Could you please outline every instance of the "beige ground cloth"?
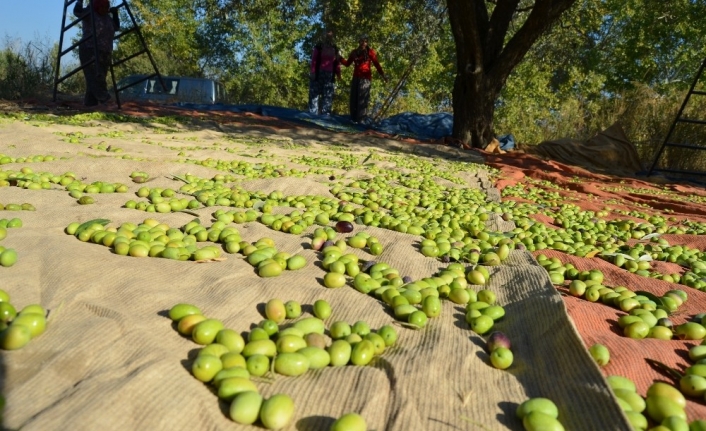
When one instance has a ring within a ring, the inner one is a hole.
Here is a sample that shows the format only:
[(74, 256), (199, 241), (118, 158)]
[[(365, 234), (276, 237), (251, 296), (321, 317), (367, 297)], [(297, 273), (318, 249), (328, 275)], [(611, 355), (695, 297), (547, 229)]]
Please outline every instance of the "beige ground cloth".
[(592, 171), (610, 173), (616, 175), (627, 175), (631, 176), (642, 170), (640, 159), (636, 149), (626, 136), (620, 124), (616, 123), (586, 141), (579, 141), (567, 138), (550, 141), (545, 141), (534, 147), (524, 148), (529, 152), (564, 163), (583, 167)]
[[(231, 134), (208, 127), (175, 128), (172, 134), (158, 128), (128, 123), (82, 125), (0, 122), (0, 152), (16, 157), (40, 154), (67, 156), (71, 160), (2, 166), (6, 169), (30, 168), (60, 174), (70, 169), (90, 182), (98, 180), (129, 183), (130, 194), (95, 195), (95, 205), (80, 206), (62, 189), (30, 191), (12, 187), (0, 188), (0, 202), (33, 203), (37, 212), (0, 212), (0, 217), (21, 216), (25, 227), (11, 230), (2, 245), (17, 249), (20, 258), (13, 268), (0, 268), (0, 283), (18, 307), (37, 302), (51, 310), (48, 330), (21, 350), (0, 353), (2, 392), (6, 399), (5, 424), (9, 429), (38, 430), (236, 430), (259, 429), (235, 424), (227, 418), (227, 406), (187, 371), (198, 345), (178, 334), (163, 313), (178, 302), (198, 304), (207, 316), (224, 320), (225, 326), (244, 332), (263, 319), (257, 307), (273, 297), (309, 304), (322, 297), (332, 303), (333, 315), (327, 322), (365, 320), (374, 329), (394, 321), (387, 307), (349, 287), (331, 290), (320, 285), (325, 271), (314, 265), (318, 256), (303, 246), (310, 239), (273, 231), (256, 222), (238, 226), (243, 238), (251, 242), (265, 236), (273, 238), (280, 250), (304, 255), (310, 264), (304, 269), (268, 279), (259, 278), (241, 255), (227, 255), (227, 260), (208, 264), (116, 256), (107, 247), (81, 242), (62, 231), (71, 222), (107, 217), (116, 225), (154, 217), (176, 228), (194, 218), (186, 214), (155, 215), (121, 207), (140, 186), (129, 182), (130, 171), (143, 170), (158, 178), (147, 186), (177, 188), (181, 185), (164, 175), (189, 173), (208, 178), (218, 171), (190, 164), (174, 163), (179, 148), (220, 145), (220, 149), (184, 150), (194, 158), (259, 160), (239, 154), (255, 154), (262, 148), (283, 162), (295, 154), (311, 154), (330, 149), (328, 142), (347, 143), (341, 135), (318, 136), (323, 142), (288, 140), (308, 147), (286, 150), (282, 140), (247, 146), (244, 137), (275, 138), (253, 129)], [(506, 372), (490, 367), (482, 339), (469, 330), (460, 307), (444, 301), (442, 314), (420, 332), (398, 327), (399, 342), (369, 366), (332, 368), (309, 372), (298, 378), (278, 376), (273, 383), (257, 382), (262, 394), (289, 393), (296, 405), (295, 419), (288, 430), (311, 431), (326, 430), (335, 418), (351, 410), (364, 415), (370, 430), (522, 430), (522, 424), (513, 415), (518, 404), (530, 397), (545, 396), (559, 404), (561, 422), (571, 431), (624, 430), (630, 429), (600, 373), (583, 346), (559, 296), (544, 271), (527, 252), (514, 251), (507, 264), (495, 270), (490, 285), (508, 314), (496, 327), (508, 333), (514, 344), (515, 364)], [(433, 274), (442, 264), (415, 251), (416, 236), (356, 225), (378, 237), (386, 249), (378, 259), (417, 279)], [(328, 196), (325, 177), (246, 181), (243, 186), (301, 194), (312, 192)], [(396, 149), (371, 138), (341, 149), (365, 155), (372, 147), (385, 154)], [(103, 141), (145, 161), (119, 160), (113, 154), (87, 147)], [(80, 132), (89, 135), (78, 144), (66, 143), (60, 133)], [(486, 174), (469, 172), (469, 186), (488, 185)], [(206, 226), (215, 208), (197, 210)], [(513, 224), (494, 219), (490, 224), (497, 229), (511, 229)], [(97, 136), (112, 131), (116, 137)], [(360, 258), (373, 258), (361, 250)], [(236, 148), (232, 154), (222, 148)]]

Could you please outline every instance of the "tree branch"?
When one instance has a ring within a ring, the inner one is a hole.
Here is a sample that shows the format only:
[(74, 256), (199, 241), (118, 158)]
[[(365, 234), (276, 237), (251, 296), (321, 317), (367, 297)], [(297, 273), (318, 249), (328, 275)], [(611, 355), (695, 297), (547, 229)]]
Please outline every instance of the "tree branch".
[[(447, 0), (447, 4), (452, 31), (455, 41), (457, 56), (457, 73), (461, 74), (466, 73), (470, 73), (479, 74), (483, 72), (484, 44), (485, 39), (488, 29), (488, 14), (487, 9), (483, 0), (473, 0), (467, 1)], [(461, 64), (462, 59), (470, 59), (470, 64)]]
[(486, 62), (485, 66), (490, 67), (490, 62), (496, 59), (498, 55), (502, 50), (507, 32), (520, 0), (498, 0), (497, 4), (490, 18), (488, 35), (487, 33), (485, 58)]
[(486, 72), (492, 77), (492, 86), (499, 90), (503, 86), (511, 72), (522, 60), (526, 54), (539, 37), (546, 32), (562, 13), (571, 7), (578, 0), (536, 0), (534, 7), (527, 19), (520, 29), (515, 33), (500, 54), (497, 60), (493, 65), (492, 70)]

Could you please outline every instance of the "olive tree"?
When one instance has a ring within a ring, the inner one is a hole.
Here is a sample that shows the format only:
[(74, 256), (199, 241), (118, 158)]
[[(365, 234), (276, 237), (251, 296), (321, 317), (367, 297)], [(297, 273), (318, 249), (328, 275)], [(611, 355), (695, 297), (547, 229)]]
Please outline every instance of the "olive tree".
[(529, 2), (518, 0), (447, 0), (449, 17), (456, 48), (457, 71), (452, 95), (454, 116), (453, 137), (473, 147), (484, 148), (493, 138), (493, 116), (497, 99), (510, 74), (522, 60), (539, 37), (543, 35), (576, 0), (536, 0)]

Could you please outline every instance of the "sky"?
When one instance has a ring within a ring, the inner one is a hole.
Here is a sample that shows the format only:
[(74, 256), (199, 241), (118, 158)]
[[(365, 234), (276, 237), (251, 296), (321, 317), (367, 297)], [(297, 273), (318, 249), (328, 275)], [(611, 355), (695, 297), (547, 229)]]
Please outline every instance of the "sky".
[[(59, 41), (61, 29), (64, 0), (1, 0), (2, 12), (0, 12), (0, 47), (6, 46), (8, 40), (21, 41), (22, 45), (31, 42), (50, 46)], [(74, 19), (71, 11), (73, 3), (67, 13), (67, 25)], [(73, 27), (65, 36), (69, 38), (73, 36), (77, 27)]]

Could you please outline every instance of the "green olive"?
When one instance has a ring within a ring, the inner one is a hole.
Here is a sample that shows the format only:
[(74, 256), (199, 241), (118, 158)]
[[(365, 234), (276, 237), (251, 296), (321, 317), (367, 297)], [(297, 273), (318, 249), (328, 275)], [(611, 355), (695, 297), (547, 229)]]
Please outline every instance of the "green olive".
[(301, 337), (294, 335), (285, 335), (278, 337), (276, 342), (277, 352), (281, 354), (282, 353), (292, 353), (297, 351), (307, 346), (306, 341)]
[(597, 343), (589, 348), (589, 352), (592, 357), (596, 363), (600, 366), (606, 366), (610, 359), (610, 353), (607, 347), (601, 344)]
[(204, 382), (210, 382), (223, 367), (221, 360), (217, 357), (209, 355), (203, 355), (201, 356), (197, 356), (192, 365), (192, 373), (197, 380)]
[(362, 340), (354, 345), (352, 348), (350, 360), (353, 364), (358, 366), (367, 365), (373, 358), (375, 354), (375, 345), (371, 341), (367, 340)]
[(199, 308), (193, 305), (189, 304), (185, 304), (177, 304), (172, 307), (169, 311), (169, 317), (174, 321), (178, 321), (182, 318), (188, 315), (197, 314), (202, 314)]
[(193, 341), (198, 344), (205, 345), (213, 343), (215, 340), (217, 335), (224, 327), (223, 323), (219, 320), (215, 319), (207, 319), (198, 323), (194, 326), (191, 334)]
[(271, 262), (258, 268), (258, 275), (261, 277), (275, 277), (281, 274), (283, 267), (279, 263), (275, 262)]
[(359, 249), (363, 249), (366, 245), (366, 239), (361, 236), (356, 235), (349, 238), (347, 244), (351, 247)]
[(219, 358), (224, 354), (228, 353), (228, 348), (222, 344), (216, 343), (212, 343), (200, 349), (197, 355), (209, 355), (214, 356)]
[(16, 263), (17, 259), (17, 252), (13, 249), (8, 248), (1, 252), (0, 253), (0, 266), (7, 267), (11, 267)]
[(630, 407), (630, 411), (632, 411), (640, 413), (644, 411), (646, 407), (646, 402), (640, 395), (635, 392), (628, 389), (620, 388), (613, 390), (616, 396), (626, 402)]
[(303, 256), (299, 255), (295, 255), (287, 259), (287, 269), (290, 270), (297, 270), (303, 268), (307, 264), (306, 260)]
[(308, 357), (300, 353), (292, 352), (279, 353), (275, 358), (274, 363), (275, 371), (280, 374), (287, 376), (298, 376), (304, 374), (309, 368), (309, 361)]
[(317, 369), (324, 368), (330, 364), (331, 360), (330, 354), (323, 348), (309, 346), (301, 349), (296, 352), (304, 356), (308, 359), (309, 363), (309, 369)]
[(658, 423), (671, 416), (677, 416), (685, 420), (687, 417), (684, 408), (670, 398), (657, 395), (648, 395), (646, 402), (647, 407), (646, 409), (648, 416)]
[(525, 401), (519, 405), (516, 411), (516, 416), (521, 419), (530, 413), (535, 411), (540, 412), (555, 419), (558, 418), (559, 413), (556, 404), (551, 400), (546, 398), (536, 397)]
[(0, 348), (7, 350), (14, 350), (22, 348), (29, 342), (32, 337), (29, 327), (19, 324), (12, 324), (1, 332), (0, 333)]
[(260, 411), (260, 420), (265, 428), (277, 430), (285, 427), (290, 423), (294, 414), (294, 404), (291, 398), (285, 394), (276, 394), (269, 398), (263, 402)]
[(185, 316), (179, 320), (177, 327), (178, 332), (182, 335), (187, 336), (191, 336), (193, 332), (193, 328), (199, 323), (207, 319), (205, 316), (198, 314), (193, 314)]
[(334, 340), (327, 350), (330, 356), (330, 366), (343, 366), (347, 364), (350, 360), (352, 351), (352, 347), (347, 341), (343, 340)]
[(472, 321), (470, 325), (472, 330), (477, 334), (482, 335), (488, 332), (493, 328), (494, 322), (492, 318), (486, 315), (482, 315), (477, 317)]
[(532, 411), (523, 417), (523, 425), (526, 431), (564, 431), (565, 429), (557, 419), (538, 411)]
[(470, 270), (466, 276), (468, 283), (476, 285), (485, 285), (486, 283), (486, 278), (481, 271), (475, 270)]
[(690, 431), (689, 424), (684, 418), (677, 416), (671, 416), (666, 418), (661, 422), (661, 426), (671, 431)]
[[(636, 387), (634, 382), (627, 378), (620, 376), (612, 375), (605, 378), (612, 390), (621, 389), (626, 389), (636, 393)], [(648, 394), (649, 396), (649, 389)]]
[(226, 401), (231, 401), (239, 394), (245, 392), (252, 391), (257, 392), (257, 387), (249, 378), (239, 377), (230, 377), (219, 382), (218, 389), (218, 397)]
[(702, 376), (697, 375), (693, 374), (685, 374), (680, 380), (680, 386), (681, 392), (688, 396), (697, 397), (703, 397), (706, 392), (706, 379)]
[(367, 431), (367, 424), (364, 418), (360, 415), (356, 413), (347, 413), (340, 417), (333, 423), (329, 429), (329, 431)]
[(224, 354), (220, 357), (224, 369), (235, 368), (233, 367), (238, 367), (247, 368), (247, 363), (245, 357), (239, 353), (233, 352), (229, 352)]
[(260, 354), (255, 354), (248, 357), (246, 361), (246, 367), (249, 373), (253, 376), (260, 377), (266, 374), (270, 369), (270, 357)]
[(346, 280), (345, 276), (341, 273), (333, 272), (328, 272), (324, 277), (323, 281), (325, 286), (329, 288), (340, 288), (346, 284)]
[(624, 332), (625, 336), (635, 339), (641, 339), (645, 338), (648, 334), (650, 329), (648, 325), (644, 321), (635, 322), (630, 324), (624, 328)]
[(216, 335), (216, 342), (223, 345), (227, 347), (230, 352), (239, 353), (243, 350), (245, 343), (244, 339), (240, 334), (235, 331), (231, 329), (221, 329)]
[(501, 320), (505, 315), (505, 311), (503, 307), (496, 305), (491, 305), (491, 306), (483, 308), (481, 311), (482, 314), (492, 318), (495, 321)]
[(316, 300), (313, 306), (315, 316), (322, 320), (326, 320), (330, 316), (332, 312), (331, 307), (327, 301), (323, 300)]
[(378, 256), (382, 254), (383, 250), (383, 248), (381, 244), (376, 242), (376, 243), (371, 244), (369, 247), (369, 251), (371, 255)]
[(286, 318), (288, 319), (292, 319), (297, 318), (301, 315), (302, 310), (301, 309), (301, 305), (296, 301), (290, 300), (285, 303)]
[(383, 325), (377, 332), (384, 340), (387, 347), (394, 345), (397, 340), (397, 332), (392, 326), (388, 325)]
[(284, 303), (279, 299), (275, 298), (268, 301), (265, 307), (265, 314), (267, 318), (272, 320), (278, 324), (282, 323), (286, 317), (286, 308)]
[(706, 336), (706, 328), (700, 324), (695, 322), (686, 322), (685, 324), (679, 325), (674, 328), (674, 332), (676, 336), (680, 339), (685, 340), (703, 340)]
[(660, 382), (654, 382), (648, 389), (647, 393), (647, 397), (657, 397), (668, 398), (677, 405), (682, 408), (686, 408), (686, 400), (682, 393), (678, 389), (673, 386), (666, 383)]
[(245, 358), (255, 355), (263, 355), (271, 358), (275, 356), (277, 350), (275, 342), (269, 339), (261, 340), (251, 341), (246, 344), (243, 349), (242, 354)]
[(441, 312), (441, 302), (439, 298), (435, 296), (430, 295), (423, 299), (422, 304), (422, 310), (428, 318), (438, 317)]
[(422, 311), (418, 310), (411, 313), (408, 317), (408, 323), (422, 329), (426, 324), (428, 319), (427, 315)]
[(29, 328), (32, 339), (40, 335), (45, 331), (46, 327), (46, 319), (45, 314), (33, 313), (19, 313), (10, 326), (15, 325), (21, 325)]
[(298, 321), (294, 324), (294, 328), (301, 330), (304, 335), (311, 333), (316, 333), (323, 334), (325, 330), (325, 326), (323, 320), (317, 317), (309, 317)]
[(646, 430), (648, 427), (648, 423), (647, 419), (643, 414), (633, 411), (627, 411), (623, 413), (627, 416), (629, 422), (635, 430)]
[(0, 322), (8, 323), (14, 319), (17, 315), (17, 312), (15, 308), (11, 303), (4, 301), (0, 302)]
[(263, 401), (263, 397), (256, 391), (245, 391), (237, 394), (230, 405), (229, 412), (230, 418), (237, 423), (250, 425), (256, 422), (260, 415), (260, 411)]
[(342, 339), (346, 337), (351, 334), (352, 330), (350, 325), (346, 322), (342, 321), (336, 321), (331, 325), (330, 330), (329, 329), (331, 338), (335, 340), (338, 339)]
[(455, 288), (450, 291), (448, 298), (456, 304), (463, 305), (467, 304), (471, 299), (471, 295), (469, 289)]
[(377, 333), (372, 332), (362, 337), (365, 339), (372, 342), (375, 347), (375, 355), (379, 355), (383, 353), (386, 347), (385, 340)]
[[(222, 370), (217, 373), (212, 380), (213, 383), (217, 388), (223, 380), (234, 377), (238, 377), (248, 379), (250, 378), (250, 374), (244, 366), (238, 366), (226, 368), (225, 365)], [(221, 360), (223, 364), (223, 360), (221, 356)]]
[(263, 319), (258, 325), (259, 328), (263, 329), (268, 336), (270, 338), (279, 332), (279, 327), (277, 323), (270, 319)]

